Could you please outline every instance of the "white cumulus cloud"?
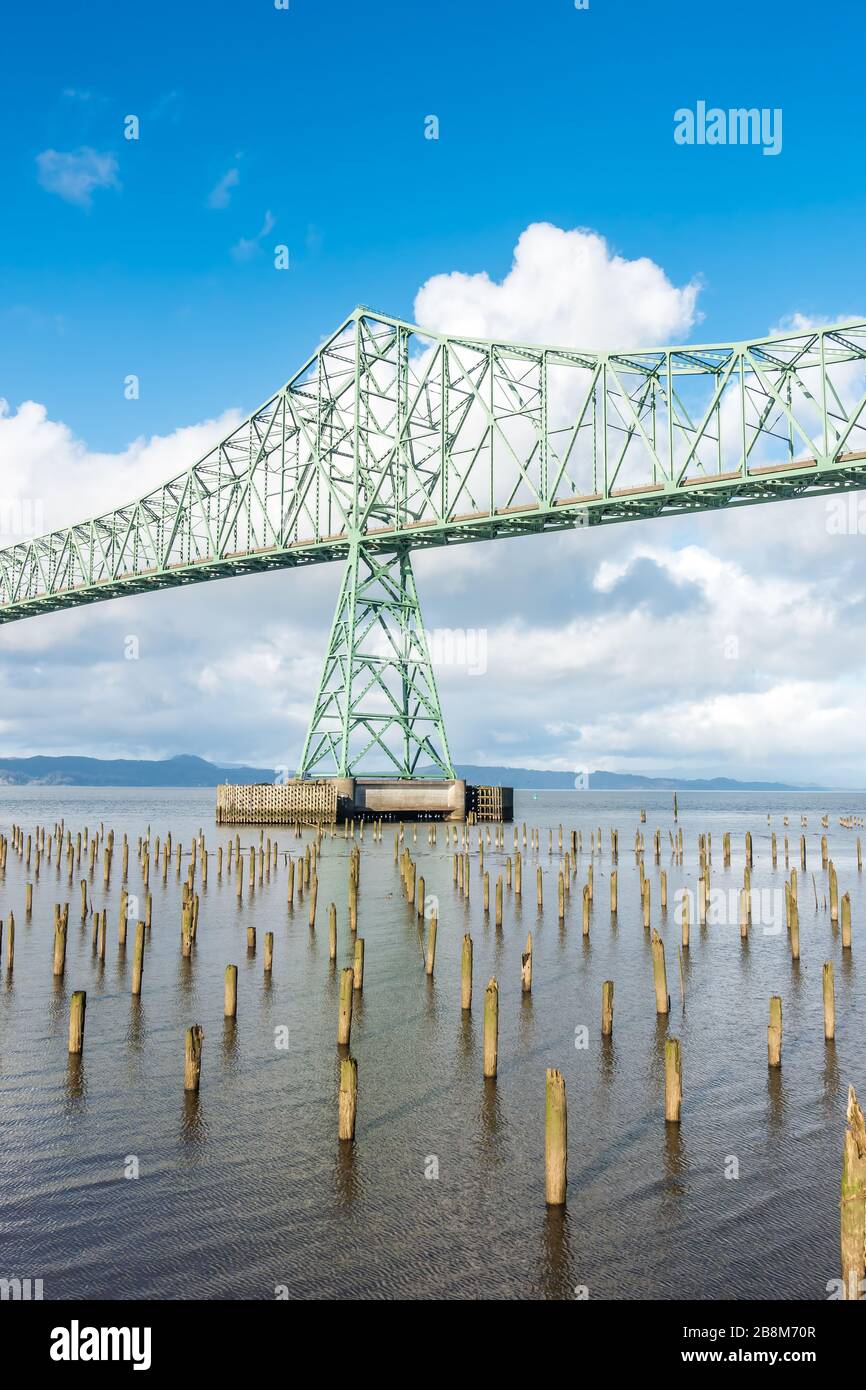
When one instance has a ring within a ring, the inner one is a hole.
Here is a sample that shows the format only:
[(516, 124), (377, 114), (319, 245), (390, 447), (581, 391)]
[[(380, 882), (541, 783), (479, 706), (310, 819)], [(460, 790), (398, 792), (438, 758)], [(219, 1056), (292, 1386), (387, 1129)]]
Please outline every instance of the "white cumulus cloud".
[(527, 226), (518, 239), (511, 268), (500, 282), (483, 272), (472, 274), (456, 271), (431, 277), (420, 289), (415, 300), (415, 318), (422, 327), (460, 335), (596, 349), (649, 346), (685, 338), (697, 319), (698, 281), (677, 288), (657, 264), (647, 257), (630, 260), (615, 253), (602, 235), (586, 229), (564, 230), (546, 222)]

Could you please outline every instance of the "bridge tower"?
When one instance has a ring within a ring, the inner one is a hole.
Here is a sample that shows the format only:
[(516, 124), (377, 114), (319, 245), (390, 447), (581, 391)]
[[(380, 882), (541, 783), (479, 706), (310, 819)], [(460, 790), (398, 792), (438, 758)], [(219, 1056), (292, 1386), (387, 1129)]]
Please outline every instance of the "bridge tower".
[(423, 768), (434, 768), (433, 775), (453, 779), (454, 775), (429, 647), (423, 625), (409, 547), (401, 546), (391, 553), (371, 552), (356, 534), (350, 542), (349, 554), (339, 593), (321, 678), (297, 776), (301, 778), (356, 776), (368, 755), (379, 758), (381, 773), (406, 779), (417, 778)]

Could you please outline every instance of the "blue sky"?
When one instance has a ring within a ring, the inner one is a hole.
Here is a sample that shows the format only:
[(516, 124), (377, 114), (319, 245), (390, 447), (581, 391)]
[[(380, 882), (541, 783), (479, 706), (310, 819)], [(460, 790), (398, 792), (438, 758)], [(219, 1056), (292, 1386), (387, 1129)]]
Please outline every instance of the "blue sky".
[[(579, 12), (570, 1), (364, 5), (291, 0), (288, 12), (267, 3), (135, 6), (91, 3), (85, 12), (51, 1), (6, 12), (3, 45), (22, 60), (5, 64), (2, 115), (5, 196), (0, 243), (0, 390), (12, 403), (32, 395), (99, 449), (121, 447), (137, 430), (164, 432), (235, 405), (249, 410), (305, 358), (312, 345), (359, 301), (408, 316), (417, 287), (432, 274), (455, 269), (505, 274), (517, 235), (534, 220), (597, 228), (624, 256), (649, 255), (678, 283), (702, 277), (700, 337), (754, 336), (790, 311), (844, 313), (863, 302), (862, 9), (855, 4), (759, 6), (737, 0), (720, 8), (598, 0)], [(759, 149), (679, 148), (672, 142), (673, 111), (698, 101), (784, 109), (783, 154), (764, 158)], [(83, 148), (114, 155), (120, 188), (96, 189), (89, 211), (45, 190), (36, 179), (39, 153)], [(288, 245), (292, 269), (278, 274), (266, 253), (238, 265), (229, 248), (259, 231), (268, 210), (277, 221), (266, 242)], [(207, 207), (210, 192), (232, 167), (239, 171), (227, 207)], [(141, 376), (140, 400), (124, 401), (121, 381), (131, 371)], [(140, 140), (123, 139), (123, 119), (132, 112), (141, 118)], [(422, 138), (427, 114), (440, 117), (439, 141)]]
[[(52, 527), (122, 502), (183, 468), (279, 386), (358, 302), (412, 318), (417, 299), (443, 329), (622, 347), (670, 335), (702, 342), (760, 336), (796, 313), (813, 322), (865, 313), (862, 69), (866, 19), (853, 0), (822, 7), (793, 0), (780, 9), (736, 0), (723, 6), (608, 0), (418, 4), (254, 0), (239, 4), (45, 4), (6, 12), (0, 134), (4, 151), (0, 270), (0, 496), (43, 501)], [(830, 538), (820, 501), (516, 542), (424, 555), (417, 566), (428, 628), (462, 623), (485, 632), (489, 663), (483, 685), (452, 669), (439, 679), (455, 760), (866, 784), (866, 735), (860, 715), (866, 628), (864, 532)], [(300, 749), (340, 578), (333, 566), (97, 605), (0, 629), (0, 752), (156, 756), (182, 753), (292, 767)], [(698, 104), (782, 110), (782, 151), (674, 143), (675, 111)], [(274, 268), (274, 246), (288, 247), (290, 269)], [(138, 638), (141, 660), (123, 659), (130, 634)], [(649, 268), (632, 303), (635, 261)], [(138, 118), (139, 139), (124, 139), (126, 117)], [(139, 399), (125, 398), (124, 380), (139, 377)], [(439, 139), (424, 139), (428, 117), (439, 119)]]

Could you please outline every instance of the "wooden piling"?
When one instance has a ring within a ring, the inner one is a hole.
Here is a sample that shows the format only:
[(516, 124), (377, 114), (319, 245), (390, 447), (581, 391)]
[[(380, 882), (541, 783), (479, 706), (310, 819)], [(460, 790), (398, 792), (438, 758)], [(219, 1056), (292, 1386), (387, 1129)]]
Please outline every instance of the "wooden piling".
[(425, 972), (429, 978), (434, 975), (438, 922), (438, 912), (434, 909), (431, 913), (428, 929), (428, 936), (425, 960)]
[(184, 1089), (188, 1092), (198, 1093), (200, 1085), (202, 1049), (204, 1033), (202, 1027), (196, 1024), (186, 1030), (185, 1043)]
[(824, 1035), (826, 1040), (832, 1040), (835, 1036), (835, 1001), (834, 970), (833, 961), (826, 961), (823, 966), (823, 1001)]
[(55, 922), (53, 969), (53, 976), (58, 977), (64, 975), (66, 950), (66, 924), (59, 915)]
[(670, 1009), (670, 1001), (666, 981), (666, 973), (664, 944), (657, 931), (653, 928), (651, 940), (651, 944), (654, 984), (655, 988), (657, 1014), (666, 1015)]
[(522, 992), (526, 994), (531, 993), (532, 983), (532, 954), (533, 948), (532, 935), (531, 930), (528, 934), (524, 951), (521, 960), (521, 970)]
[(682, 1092), (682, 1065), (680, 1040), (674, 1038), (668, 1038), (665, 1043), (665, 1121), (679, 1124), (681, 1116)]
[(547, 1204), (553, 1206), (565, 1205), (566, 1200), (567, 1178), (567, 1108), (565, 1082), (560, 1070), (551, 1068), (546, 1071), (545, 1150), (545, 1195)]
[(329, 961), (335, 961), (337, 953), (336, 905), (333, 902), (329, 904), (328, 913), (329, 955)]
[(365, 945), (364, 938), (360, 937), (356, 937), (354, 945), (353, 968), (353, 989), (362, 993), (363, 987), (365, 952)]
[(495, 1078), (497, 1074), (498, 1050), (498, 1023), (499, 1001), (498, 985), (495, 978), (491, 978), (486, 988), (485, 997), (483, 1035), (483, 1073), (485, 1078)]
[(266, 974), (272, 973), (273, 962), (274, 933), (270, 931), (265, 934), (264, 943), (264, 954), (263, 967)]
[(473, 945), (471, 935), (464, 933), (462, 949), (461, 972), (461, 1009), (466, 1010), (471, 1009), (473, 970)]
[(340, 1141), (353, 1141), (356, 1121), (357, 1101), (358, 1065), (354, 1057), (348, 1056), (341, 1059), (340, 1070), (338, 1130)]
[(603, 1036), (611, 1036), (613, 1029), (614, 999), (614, 983), (611, 979), (603, 982), (602, 989), (602, 1025), (601, 1030)]
[(146, 930), (144, 920), (139, 920), (136, 924), (136, 930), (133, 957), (131, 992), (133, 996), (141, 995), (144, 959), (145, 934)]
[(350, 1041), (352, 1013), (352, 999), (354, 984), (354, 970), (351, 966), (342, 970), (340, 982), (338, 1022), (338, 1045), (348, 1046)]
[(850, 949), (852, 944), (851, 923), (851, 902), (850, 895), (847, 891), (843, 896), (842, 900), (841, 925), (842, 945), (844, 949)]
[(238, 967), (234, 964), (229, 964), (225, 967), (224, 982), (224, 1017), (233, 1019), (237, 1018), (237, 991)]
[(83, 1049), (86, 1007), (86, 991), (75, 991), (71, 996), (68, 1044), (68, 1050), (70, 1054), (81, 1054)]
[(843, 1285), (842, 1299), (860, 1301), (866, 1267), (864, 1263), (864, 1243), (866, 1239), (866, 1128), (863, 1115), (853, 1087), (849, 1086), (847, 1108), (847, 1124), (844, 1141), (841, 1187), (840, 1220), (841, 1270)]
[(780, 996), (771, 996), (769, 1008), (768, 1041), (768, 1066), (781, 1067), (782, 1039), (782, 1000)]

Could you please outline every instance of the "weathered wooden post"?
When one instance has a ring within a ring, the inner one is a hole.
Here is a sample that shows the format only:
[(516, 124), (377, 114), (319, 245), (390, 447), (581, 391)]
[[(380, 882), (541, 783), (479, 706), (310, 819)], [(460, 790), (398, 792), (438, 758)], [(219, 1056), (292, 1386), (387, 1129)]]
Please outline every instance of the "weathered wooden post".
[(431, 913), (428, 929), (428, 936), (425, 960), (425, 972), (429, 978), (434, 975), (438, 922), (438, 914), (435, 908)]
[(142, 919), (136, 922), (136, 930), (134, 946), (131, 991), (133, 996), (141, 995), (144, 958), (145, 934), (145, 924)]
[(495, 1078), (497, 1074), (498, 1050), (498, 985), (495, 978), (491, 978), (486, 989), (485, 998), (483, 1036), (483, 1073), (485, 1078)]
[(832, 961), (825, 961), (823, 968), (823, 999), (824, 1035), (826, 1040), (832, 1040), (835, 1036), (835, 1004), (834, 967)]
[(675, 1038), (668, 1038), (665, 1043), (665, 1121), (679, 1124), (681, 1116), (682, 1090), (682, 1066), (680, 1041)]
[(666, 981), (666, 972), (664, 946), (663, 942), (657, 931), (653, 928), (651, 942), (652, 960), (657, 1014), (666, 1015), (670, 1009), (670, 1001)]
[(565, 1082), (560, 1070), (550, 1068), (546, 1073), (545, 1156), (545, 1193), (547, 1205), (556, 1206), (564, 1205), (566, 1201), (567, 1175), (567, 1108)]
[(847, 891), (843, 896), (842, 901), (841, 927), (842, 941), (842, 945), (844, 949), (850, 949), (852, 944), (851, 925), (851, 904), (850, 895)]
[(57, 977), (64, 975), (66, 950), (66, 936), (67, 928), (61, 913), (55, 918), (54, 941), (53, 975)]
[(603, 1036), (611, 1036), (613, 1029), (614, 997), (614, 981), (608, 980), (603, 982), (602, 989), (602, 1026), (601, 1030)]
[(204, 1033), (201, 1025), (193, 1025), (186, 1030), (185, 1043), (184, 1089), (188, 1092), (198, 1093), (200, 1085), (202, 1046)]
[(224, 980), (224, 1017), (233, 1019), (237, 1018), (237, 991), (238, 967), (234, 964), (228, 964), (225, 969)]
[(313, 875), (311, 883), (308, 923), (310, 930), (315, 930), (315, 925), (317, 901), (318, 883), (317, 875)]
[(526, 945), (521, 960), (521, 970), (522, 992), (527, 994), (531, 992), (532, 984), (532, 954), (533, 948), (532, 935), (531, 930), (527, 936)]
[(503, 916), (503, 884), (502, 875), (497, 875), (495, 902), (495, 926), (501, 929)]
[(353, 990), (360, 992), (363, 990), (364, 967), (365, 957), (365, 947), (364, 938), (356, 937), (354, 945), (353, 966)]
[(13, 913), (10, 911), (7, 921), (7, 948), (6, 969), (9, 974), (13, 973), (14, 963), (15, 923)]
[(780, 996), (771, 996), (769, 1010), (768, 1039), (768, 1066), (773, 1067), (781, 1067), (782, 1040), (782, 1000)]
[(265, 974), (272, 973), (273, 962), (274, 933), (270, 931), (265, 934), (264, 943), (264, 956), (263, 965)]
[(348, 1056), (341, 1059), (340, 1070), (338, 1132), (339, 1140), (350, 1141), (354, 1139), (357, 1103), (358, 1065), (354, 1057)]
[(611, 915), (617, 915), (618, 911), (618, 870), (612, 869), (610, 877), (610, 909)]
[(839, 914), (838, 881), (835, 867), (832, 860), (828, 863), (830, 917), (833, 924), (838, 923)]
[(864, 1242), (866, 1238), (866, 1128), (853, 1086), (848, 1086), (847, 1123), (844, 1142), (841, 1186), (840, 1221), (841, 1268), (844, 1299), (860, 1301), (865, 1271), (864, 1263)]
[(472, 993), (473, 963), (473, 946), (471, 934), (464, 934), (462, 949), (461, 972), (461, 1009), (466, 1010), (471, 1009)]
[(348, 1046), (350, 1040), (352, 1012), (352, 1000), (354, 985), (354, 970), (351, 966), (341, 971), (339, 1002), (338, 1025), (338, 1044), (342, 1046)]
[(335, 961), (337, 953), (336, 905), (333, 902), (329, 904), (328, 913), (329, 953), (329, 961)]
[(68, 1050), (70, 1054), (80, 1054), (83, 1050), (86, 1007), (86, 991), (75, 991), (71, 996), (68, 1044)]
[(800, 955), (799, 913), (798, 900), (792, 893), (790, 903), (789, 936), (792, 959), (798, 960)]

